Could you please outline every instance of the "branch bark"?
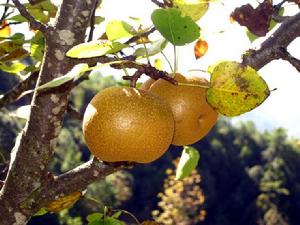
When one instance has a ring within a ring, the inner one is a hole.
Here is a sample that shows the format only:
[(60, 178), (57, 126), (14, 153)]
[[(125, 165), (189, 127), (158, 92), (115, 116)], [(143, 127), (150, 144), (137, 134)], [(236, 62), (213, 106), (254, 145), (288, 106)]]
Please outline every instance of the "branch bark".
[[(39, 204), (37, 199), (33, 197), (34, 201), (28, 202), (27, 199), (34, 195), (49, 184), (51, 180), (48, 175), (47, 167), (52, 157), (57, 138), (61, 128), (62, 119), (66, 109), (68, 101), (68, 97), (71, 89), (71, 87), (65, 86), (65, 89), (55, 93), (47, 92), (39, 94), (34, 92), (30, 116), (23, 130), (19, 135), (11, 155), (11, 160), (9, 170), (6, 178), (5, 183), (0, 192), (0, 220), (2, 225), (24, 225), (36, 211)], [(75, 45), (84, 42), (86, 30), (88, 26), (92, 12), (92, 8), (96, 0), (64, 0), (57, 16), (55, 26), (48, 30), (45, 39), (46, 43), (44, 59), (41, 68), (38, 80), (37, 85), (41, 85), (65, 74), (73, 68), (74, 62), (65, 56), (66, 52)], [(44, 25), (35, 21), (19, 1), (13, 0), (23, 16), (27, 18), (35, 29), (45, 29)]]
[(9, 104), (11, 104), (15, 102), (20, 96), (23, 92), (27, 90), (33, 85), (36, 83), (38, 76), (38, 72), (34, 72), (26, 79), (18, 84), (10, 90), (0, 97), (0, 108), (1, 108)]
[(296, 15), (286, 19), (274, 33), (274, 34), (265, 41), (261, 45), (260, 49), (256, 50), (250, 50), (248, 54), (244, 55), (243, 60), (243, 64), (248, 65), (257, 70), (261, 69), (262, 67), (266, 65), (273, 60), (278, 59), (282, 59), (282, 49), (286, 49), (290, 43), (298, 37), (300, 37), (300, 13), (296, 14)]
[(37, 30), (39, 30), (44, 33), (47, 29), (46, 25), (43, 24), (35, 19), (27, 10), (24, 6), (25, 5), (21, 4), (19, 0), (12, 0), (18, 10), (19, 10), (20, 14), (28, 20), (31, 28)]

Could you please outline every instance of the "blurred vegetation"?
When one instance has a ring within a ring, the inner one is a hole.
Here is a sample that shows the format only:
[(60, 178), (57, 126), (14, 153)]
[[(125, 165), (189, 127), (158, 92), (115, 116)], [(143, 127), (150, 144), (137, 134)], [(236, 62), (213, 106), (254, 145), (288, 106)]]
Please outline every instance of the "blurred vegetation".
[[(271, 131), (259, 132), (251, 121), (234, 127), (229, 121), (222, 117), (208, 136), (193, 146), (199, 150), (201, 155), (200, 164), (190, 177), (181, 182), (174, 181), (174, 166), (172, 162), (181, 154), (181, 148), (172, 146), (162, 158), (153, 163), (144, 165), (138, 165), (129, 171), (121, 171), (110, 176), (89, 186), (84, 196), (70, 209), (64, 210), (58, 213), (33, 218), (29, 224), (74, 225), (86, 224), (86, 215), (95, 212), (102, 212), (105, 205), (115, 208), (120, 208), (131, 212), (141, 221), (153, 218), (166, 224), (183, 224), (228, 225), (236, 224), (251, 225), (255, 224), (264, 225), (300, 225), (300, 220), (297, 214), (300, 210), (300, 140), (288, 138), (286, 132), (282, 128)], [(81, 132), (81, 122), (66, 115), (53, 160), (50, 169), (56, 174), (69, 170), (89, 159), (90, 155), (84, 143)], [(8, 112), (19, 106), (30, 103), (26, 99), (14, 105), (0, 110), (0, 179), (4, 178), (10, 151), (13, 147), (15, 138), (24, 125), (24, 120), (10, 116)], [(99, 90), (114, 85), (124, 85), (111, 77), (95, 73), (90, 80), (86, 81), (74, 89), (71, 99), (77, 109), (83, 112), (88, 102)], [(15, 77), (0, 75), (0, 95), (15, 83)]]

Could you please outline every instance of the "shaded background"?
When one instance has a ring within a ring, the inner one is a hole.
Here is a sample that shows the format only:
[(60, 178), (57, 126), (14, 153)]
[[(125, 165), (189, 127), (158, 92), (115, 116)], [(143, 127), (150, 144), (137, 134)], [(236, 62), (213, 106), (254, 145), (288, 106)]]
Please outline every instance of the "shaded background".
[[(132, 169), (118, 172), (89, 186), (85, 195), (70, 209), (33, 218), (28, 224), (75, 225), (86, 224), (86, 215), (95, 212), (102, 212), (105, 205), (117, 209), (123, 209), (132, 213), (141, 221), (152, 218), (165, 224), (194, 225), (198, 224), (215, 225), (229, 225), (236, 224), (251, 225), (255, 224), (264, 225), (296, 225), (300, 224), (300, 220), (297, 214), (300, 210), (300, 140), (289, 138), (285, 130), (281, 128), (264, 132), (258, 131), (252, 122), (246, 122), (235, 126), (227, 118), (220, 118), (218, 123), (206, 138), (193, 145), (199, 150), (201, 157), (199, 165), (192, 175), (182, 181), (174, 181), (174, 171), (176, 160), (181, 155), (181, 148), (172, 146), (163, 157), (154, 163), (136, 166)], [(53, 173), (58, 174), (73, 168), (90, 158), (90, 154), (84, 143), (81, 131), (81, 122), (66, 115), (53, 161), (50, 166)], [(25, 124), (25, 120), (11, 115), (18, 106), (29, 104), (28, 98), (24, 99), (0, 111), (0, 179), (4, 178), (10, 152), (17, 134)], [(72, 100), (75, 106), (83, 112), (88, 102), (99, 90), (114, 85), (125, 85), (112, 76), (102, 76), (98, 73), (74, 89), (72, 93)], [(18, 81), (14, 76), (0, 73), (0, 95), (11, 87)], [(132, 219), (128, 216), (122, 216), (129, 224), (134, 224)]]

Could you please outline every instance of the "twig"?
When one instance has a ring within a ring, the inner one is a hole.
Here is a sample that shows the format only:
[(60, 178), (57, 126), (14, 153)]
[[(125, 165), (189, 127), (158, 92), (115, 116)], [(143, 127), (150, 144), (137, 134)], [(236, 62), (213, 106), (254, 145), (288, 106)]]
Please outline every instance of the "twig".
[(125, 44), (129, 44), (135, 42), (139, 39), (143, 37), (147, 37), (148, 36), (156, 30), (156, 28), (154, 27), (150, 29), (150, 30), (140, 34), (131, 38), (127, 41), (126, 40)]
[(88, 41), (92, 41), (93, 37), (93, 35), (95, 27), (95, 16), (96, 10), (99, 0), (96, 0), (95, 3), (92, 14), (90, 22), (90, 30), (88, 38)]
[(133, 87), (139, 77), (143, 74), (144, 74), (150, 77), (155, 80), (162, 79), (166, 80), (171, 83), (177, 85), (177, 81), (170, 77), (169, 77), (167, 72), (163, 71), (161, 71), (150, 65), (146, 64), (142, 64), (128, 61), (129, 62), (122, 63), (123, 65), (119, 64), (115, 64), (110, 66), (116, 69), (122, 69), (122, 66), (125, 66), (127, 68), (132, 68), (137, 69), (137, 71), (134, 75), (130, 76), (127, 76), (123, 77), (123, 79), (132, 81), (131, 82), (131, 84)]
[(83, 116), (73, 105), (73, 104), (69, 102), (67, 107), (67, 111), (68, 113), (71, 117), (81, 121), (83, 120)]
[(133, 74), (135, 75), (129, 76), (124, 76), (122, 77), (124, 81), (125, 80), (129, 80), (130, 82), (130, 87), (134, 87), (135, 89), (137, 81), (141, 76), (143, 73), (143, 71), (142, 70), (138, 70)]
[(163, 0), (163, 3), (157, 0), (151, 0), (152, 2), (161, 8), (173, 7), (173, 5), (172, 1), (168, 0)]
[(280, 51), (279, 55), (280, 53), (280, 58), (287, 61), (293, 66), (294, 66), (296, 70), (297, 69), (298, 72), (300, 72), (300, 60), (294, 57), (288, 52), (286, 48), (280, 48), (279, 51)]
[(23, 92), (29, 89), (30, 87), (31, 86), (36, 83), (38, 77), (38, 73), (40, 72), (33, 72), (28, 78), (21, 82), (3, 95), (3, 96), (0, 97), (0, 108), (1, 108), (9, 104), (11, 104), (15, 102), (21, 96)]
[(22, 23), (20, 22), (9, 22), (11, 23), (7, 23), (0, 27), (0, 30), (3, 29), (8, 26), (13, 25), (17, 25)]
[(4, 10), (0, 20), (0, 25), (2, 23), (5, 18), (6, 18), (9, 7), (8, 8), (9, 0), (6, 1), (6, 7), (5, 5)]
[(165, 4), (157, 0), (151, 0), (151, 2), (152, 2), (161, 8), (165, 8), (166, 7)]
[(40, 30), (42, 32), (46, 32), (47, 28), (46, 25), (45, 25), (38, 21), (27, 11), (26, 7), (22, 4), (21, 4), (19, 0), (12, 0), (18, 10), (19, 10), (20, 14), (28, 20), (31, 28), (36, 30)]

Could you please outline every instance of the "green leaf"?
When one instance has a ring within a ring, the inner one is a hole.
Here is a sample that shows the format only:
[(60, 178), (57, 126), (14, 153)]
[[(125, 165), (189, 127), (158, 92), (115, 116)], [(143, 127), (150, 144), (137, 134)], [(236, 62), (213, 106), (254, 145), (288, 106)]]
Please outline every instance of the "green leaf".
[(65, 75), (54, 79), (51, 81), (38, 87), (37, 90), (40, 90), (48, 88), (52, 88), (57, 87), (67, 82), (77, 78), (78, 77), (84, 72), (88, 70), (88, 68), (89, 68), (87, 64), (79, 64), (75, 66), (74, 66), (72, 70)]
[(207, 11), (209, 7), (209, 1), (207, 0), (192, 0), (194, 1), (188, 0), (174, 0), (172, 1), (174, 5), (174, 6), (178, 8), (183, 16), (189, 16), (195, 21), (199, 20)]
[(252, 33), (247, 29), (246, 32), (246, 34), (248, 38), (251, 43), (255, 41), (258, 37), (257, 35), (256, 37), (256, 35)]
[(153, 23), (156, 28), (161, 34), (162, 36), (173, 44), (177, 46), (181, 46), (190, 43), (199, 38), (200, 34), (200, 29), (198, 25), (188, 16), (182, 17), (179, 10), (174, 8), (170, 8), (168, 9), (157, 9), (152, 13), (151, 18)]
[(25, 38), (24, 34), (20, 33), (16, 33), (12, 36), (3, 38), (2, 36), (0, 40), (2, 39), (6, 39), (14, 41), (16, 44), (20, 44), (20, 45), (24, 44), (25, 40)]
[(193, 170), (197, 167), (200, 157), (198, 150), (190, 146), (184, 146), (180, 160), (178, 166), (176, 170), (176, 180), (181, 180), (190, 175)]
[(242, 114), (251, 110), (258, 106), (269, 96), (270, 92), (268, 87), (266, 83), (259, 75), (254, 69), (248, 66), (244, 66), (240, 63), (228, 61), (224, 61), (215, 66), (211, 76), (210, 83), (211, 87), (207, 90), (207, 99), (210, 105), (217, 111), (225, 116), (233, 117)]
[(42, 34), (39, 30), (31, 40), (30, 43), (30, 54), (35, 60), (40, 61), (42, 60), (44, 53), (45, 42), (43, 34)]
[(125, 225), (125, 223), (115, 218), (111, 217), (106, 217), (104, 220), (104, 221), (103, 225)]
[(131, 26), (127, 23), (123, 21), (118, 20), (114, 20), (110, 22), (109, 22), (106, 27), (106, 34), (109, 40), (113, 41), (122, 38), (131, 37), (136, 33), (133, 27)]
[(66, 55), (69, 57), (76, 58), (88, 58), (102, 56), (108, 54), (112, 54), (118, 52), (122, 49), (129, 46), (118, 42), (113, 42), (105, 40), (97, 40), (99, 41), (94, 41), (80, 44), (75, 46), (68, 51)]
[(16, 62), (10, 65), (6, 63), (1, 63), (0, 61), (0, 70), (1, 70), (8, 73), (12, 73), (16, 74), (22, 71), (26, 68), (26, 65), (22, 64), (24, 63)]
[(122, 212), (123, 211), (118, 211), (111, 216), (113, 218), (119, 218), (121, 216)]
[(100, 16), (95, 16), (95, 24), (97, 24), (97, 25), (103, 22), (104, 20), (105, 22), (105, 18)]
[(90, 222), (89, 221), (88, 225), (103, 225), (104, 224), (103, 220), (98, 220), (100, 221), (96, 220), (95, 220)]
[(101, 213), (91, 213), (93, 214), (89, 214), (87, 217), (87, 221), (90, 222), (94, 221), (98, 221), (103, 218), (103, 214)]
[[(151, 56), (155, 55), (161, 52), (166, 46), (168, 42), (164, 39), (160, 39), (152, 43), (151, 47), (149, 48), (147, 48), (148, 55)], [(143, 57), (147, 55), (146, 53), (146, 49), (142, 47), (142, 48), (137, 48), (133, 54), (134, 55), (138, 57)]]
[(41, 208), (36, 214), (33, 215), (36, 216), (41, 216), (47, 214), (48, 212), (45, 208)]

